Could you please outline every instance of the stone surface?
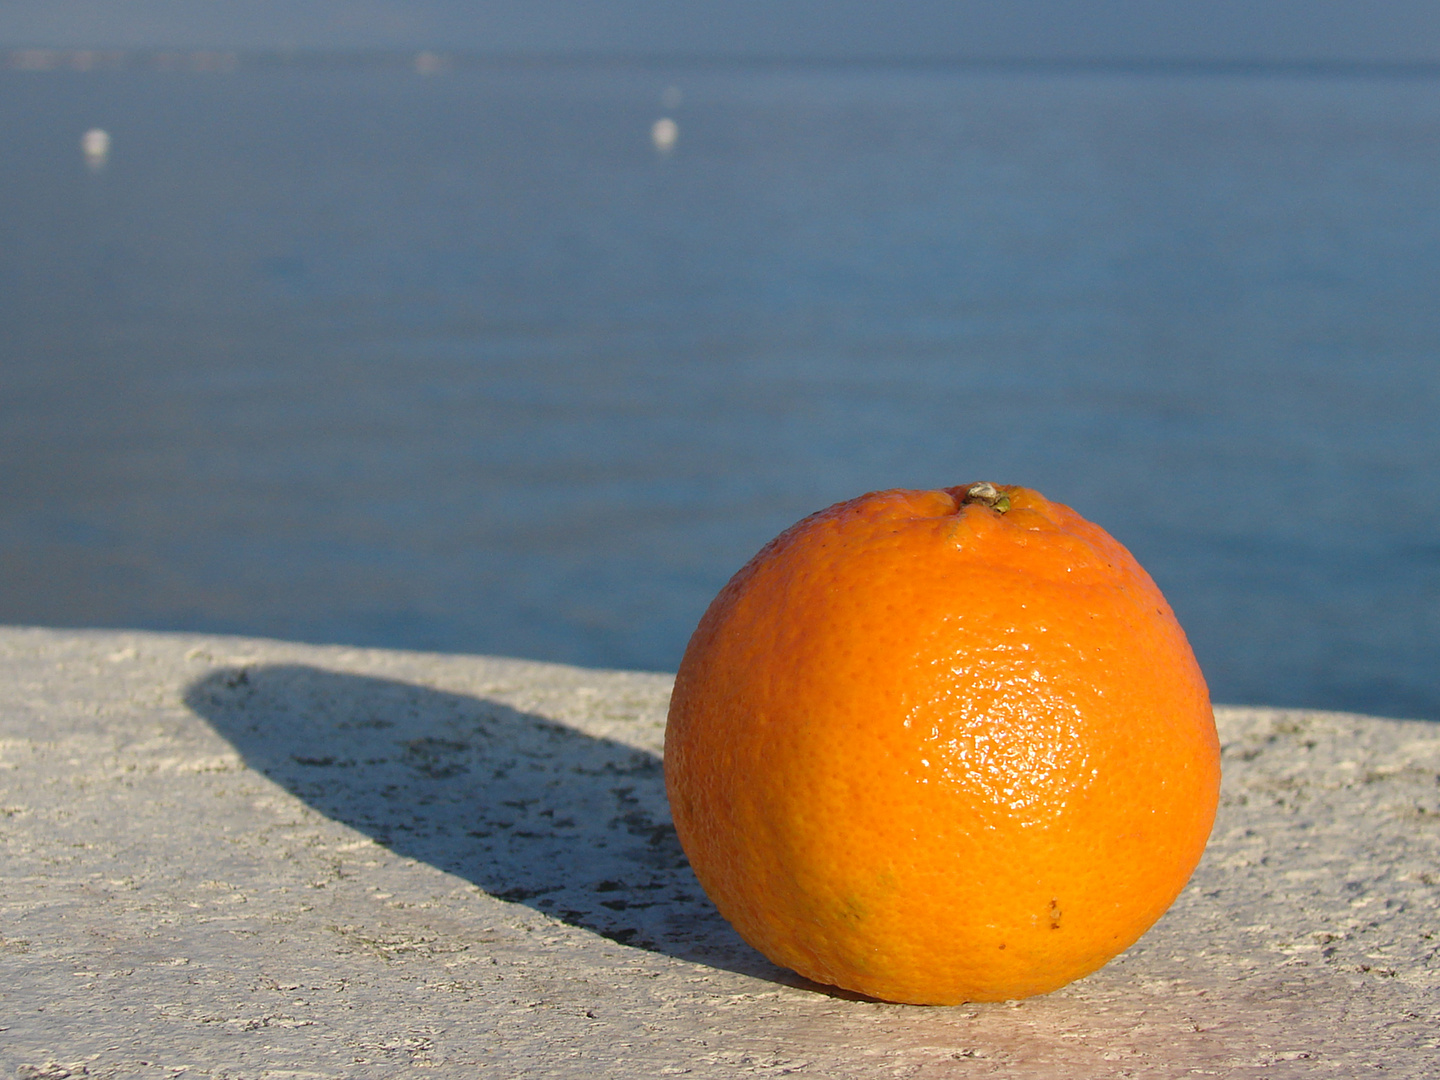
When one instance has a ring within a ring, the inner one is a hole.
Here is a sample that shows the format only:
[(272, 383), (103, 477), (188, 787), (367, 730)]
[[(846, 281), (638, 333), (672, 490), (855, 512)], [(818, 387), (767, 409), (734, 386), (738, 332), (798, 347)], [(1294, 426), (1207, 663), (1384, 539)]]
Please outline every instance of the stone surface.
[(1440, 1061), (1440, 726), (1346, 715), (1233, 708), (1218, 710), (1226, 767), (1220, 820), (1201, 868), (1176, 905), (1141, 942), (1096, 975), (1039, 1000), (952, 1008), (894, 1006), (836, 996), (771, 966), (732, 935), (691, 878), (668, 821), (659, 762), (669, 678), (476, 657), (373, 651), (198, 636), (0, 629), (0, 1076), (388, 1077), (412, 1068), (455, 1077), (725, 1076), (918, 1077), (1437, 1076)]

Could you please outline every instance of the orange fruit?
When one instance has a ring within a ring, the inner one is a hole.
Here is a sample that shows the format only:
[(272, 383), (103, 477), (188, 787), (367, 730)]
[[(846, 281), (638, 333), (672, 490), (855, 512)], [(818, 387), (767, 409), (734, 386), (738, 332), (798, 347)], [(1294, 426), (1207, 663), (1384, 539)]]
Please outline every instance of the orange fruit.
[(1201, 857), (1218, 801), (1219, 748), (1206, 685), (1183, 632), (1154, 582), (1122, 545), (1071, 509), (1024, 488), (978, 484), (936, 491), (892, 490), (868, 494), (807, 517), (764, 547), (721, 591), (700, 621), (679, 668), (667, 724), (664, 766), (675, 827), (698, 879), (719, 910), (754, 948), (809, 979), (889, 1001), (936, 1004), (1011, 999), (1047, 992), (1095, 970), (1137, 940), (1173, 902)]

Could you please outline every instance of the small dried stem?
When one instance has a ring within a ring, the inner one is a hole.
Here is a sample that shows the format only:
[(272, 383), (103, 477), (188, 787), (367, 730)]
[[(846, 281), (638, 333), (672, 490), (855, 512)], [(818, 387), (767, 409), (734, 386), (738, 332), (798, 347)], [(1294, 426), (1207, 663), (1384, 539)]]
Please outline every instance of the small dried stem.
[(991, 482), (978, 482), (970, 486), (966, 491), (962, 504), (979, 503), (1002, 514), (1008, 511), (1011, 506), (1010, 497)]

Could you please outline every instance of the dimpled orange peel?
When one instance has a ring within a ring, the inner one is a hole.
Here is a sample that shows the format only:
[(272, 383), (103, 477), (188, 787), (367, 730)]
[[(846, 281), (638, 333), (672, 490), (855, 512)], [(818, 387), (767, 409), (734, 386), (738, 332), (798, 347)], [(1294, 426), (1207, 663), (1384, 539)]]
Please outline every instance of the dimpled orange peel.
[(892, 490), (868, 494), (807, 517), (764, 547), (721, 591), (702, 618), (679, 667), (666, 730), (665, 777), (677, 833), (699, 880), (721, 913), (762, 954), (814, 981), (894, 1002), (936, 1004), (1013, 999), (1050, 991), (1097, 969), (1137, 940), (1172, 903), (1198, 864), (1219, 800), (1219, 748), (1206, 686), (1185, 636), (1157, 586), (1122, 545), (1071, 509), (1024, 488), (980, 483), (940, 491)]

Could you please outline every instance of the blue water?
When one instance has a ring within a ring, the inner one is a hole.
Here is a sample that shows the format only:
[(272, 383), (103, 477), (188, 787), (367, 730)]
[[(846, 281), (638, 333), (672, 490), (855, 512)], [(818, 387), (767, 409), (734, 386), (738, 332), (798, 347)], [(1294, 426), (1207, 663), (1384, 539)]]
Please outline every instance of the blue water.
[[(1101, 523), (1137, 554), (1173, 601), (1219, 700), (1440, 717), (1440, 80), (1016, 71), (475, 68), (427, 78), (399, 71), (0, 73), (0, 622), (235, 631), (309, 640), (507, 654), (598, 665), (672, 670), (707, 600), (762, 542), (805, 513), (868, 489), (995, 480), (1033, 486)], [(96, 125), (113, 136), (108, 165), (88, 171), (78, 139)], [(663, 113), (680, 124), (674, 152), (657, 154), (648, 132)]]

